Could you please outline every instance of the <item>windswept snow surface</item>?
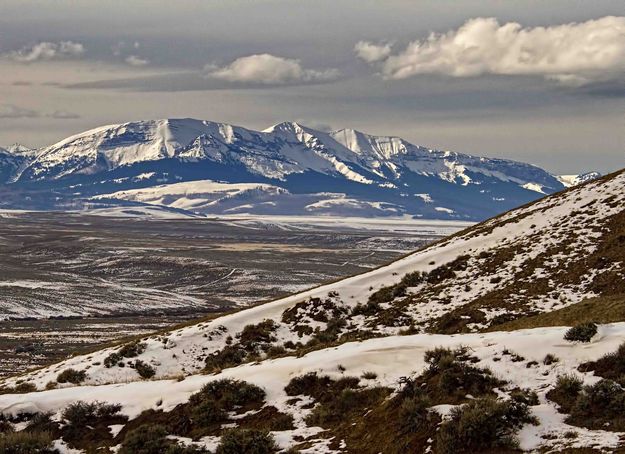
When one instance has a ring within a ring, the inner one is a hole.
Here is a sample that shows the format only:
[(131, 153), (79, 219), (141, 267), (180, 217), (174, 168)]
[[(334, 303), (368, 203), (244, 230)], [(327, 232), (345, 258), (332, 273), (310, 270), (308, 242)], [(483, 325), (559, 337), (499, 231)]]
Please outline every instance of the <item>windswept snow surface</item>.
[[(575, 432), (577, 436), (570, 447), (584, 447), (609, 448), (617, 446), (624, 433), (582, 429), (566, 424), (556, 405), (545, 398), (545, 394), (554, 386), (557, 376), (575, 371), (578, 365), (585, 361), (594, 360), (617, 349), (625, 336), (625, 323), (602, 325), (598, 334), (590, 344), (569, 343), (562, 340), (566, 329), (559, 327), (479, 334), (394, 336), (355, 343), (347, 343), (334, 348), (309, 353), (300, 358), (288, 357), (227, 369), (216, 375), (192, 375), (183, 380), (161, 380), (61, 388), (42, 392), (18, 395), (0, 395), (0, 413), (17, 416), (22, 413), (51, 412), (57, 414), (69, 404), (78, 400), (117, 403), (122, 405), (122, 412), (132, 419), (147, 409), (172, 410), (176, 405), (184, 403), (207, 382), (224, 378), (233, 378), (253, 383), (263, 388), (267, 394), (267, 401), (283, 412), (291, 413), (296, 409), (288, 402), (292, 397), (286, 395), (284, 388), (291, 378), (310, 372), (317, 372), (337, 379), (343, 376), (360, 376), (365, 372), (375, 372), (378, 378), (369, 382), (367, 386), (387, 386), (397, 390), (400, 377), (420, 374), (426, 366), (423, 357), (426, 351), (439, 346), (451, 348), (466, 346), (479, 360), (477, 366), (490, 368), (495, 375), (521, 388), (536, 390), (541, 404), (530, 408), (539, 421), (539, 426), (526, 426), (520, 433), (521, 449), (531, 451), (541, 448), (556, 449), (571, 438), (569, 432)], [(501, 353), (506, 348), (540, 365), (528, 368), (525, 361), (516, 363)], [(561, 361), (547, 367), (540, 362), (546, 353), (554, 353)], [(579, 374), (588, 385), (599, 380), (591, 374)], [(346, 369), (343, 373), (339, 371), (339, 365)]]

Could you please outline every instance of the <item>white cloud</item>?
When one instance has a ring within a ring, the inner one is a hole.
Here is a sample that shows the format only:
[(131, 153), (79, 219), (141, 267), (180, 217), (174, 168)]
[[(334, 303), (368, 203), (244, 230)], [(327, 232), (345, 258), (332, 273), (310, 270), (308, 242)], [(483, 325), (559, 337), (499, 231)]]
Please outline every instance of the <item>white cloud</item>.
[(283, 58), (269, 54), (259, 54), (238, 58), (228, 65), (223, 67), (217, 67), (208, 64), (205, 68), (206, 77), (233, 82), (273, 85), (320, 82), (336, 79), (339, 75), (338, 70), (334, 69), (320, 70), (306, 69), (301, 66), (299, 60)]
[(135, 55), (131, 55), (127, 57), (126, 56), (125, 61), (126, 63), (132, 66), (138, 67), (145, 66), (149, 64), (149, 60), (144, 58), (139, 57)]
[(81, 117), (79, 115), (75, 113), (62, 110), (57, 110), (50, 113), (44, 114), (45, 117), (57, 119), (76, 119)]
[(375, 44), (370, 42), (364, 41), (360, 41), (355, 45), (354, 50), (358, 57), (366, 62), (371, 63), (386, 59), (391, 53), (392, 49), (391, 44)]
[(534, 75), (556, 80), (564, 84), (577, 85), (619, 77), (625, 72), (625, 17), (608, 16), (600, 19), (554, 26), (525, 28), (514, 21), (500, 25), (495, 18), (477, 18), (469, 20), (459, 28), (443, 34), (432, 34), (425, 40), (411, 42), (402, 52), (385, 57), (379, 64), (383, 76), (390, 79), (403, 79), (422, 74), (441, 74), (456, 77), (469, 77), (487, 74), (510, 75)]
[(85, 51), (83, 44), (71, 41), (63, 41), (59, 42), (41, 42), (29, 47), (25, 47), (19, 50), (6, 54), (10, 59), (24, 63), (28, 63), (47, 60), (69, 58), (74, 58), (81, 57)]
[(14, 105), (15, 104), (0, 104), (0, 118), (9, 119), (32, 118), (42, 118), (65, 119), (73, 119), (80, 118), (80, 116), (74, 113), (61, 110), (57, 110), (52, 112), (43, 112)]
[(24, 108), (11, 104), (2, 104), (0, 107), (0, 118), (10, 119), (25, 118), (35, 118), (40, 116), (39, 112), (29, 109)]

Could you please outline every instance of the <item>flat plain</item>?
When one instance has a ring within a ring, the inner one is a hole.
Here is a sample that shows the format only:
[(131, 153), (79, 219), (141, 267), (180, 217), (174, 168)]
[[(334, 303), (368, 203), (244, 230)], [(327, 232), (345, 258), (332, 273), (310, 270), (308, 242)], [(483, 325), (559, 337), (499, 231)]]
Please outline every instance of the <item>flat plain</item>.
[(365, 271), (388, 262), (462, 227), (458, 224), (441, 222), (356, 222), (338, 219), (316, 221), (308, 218), (299, 220), (235, 217), (216, 219), (155, 219), (110, 217), (61, 212), (1, 212), (0, 220), (0, 376), (20, 371), (66, 357), (71, 352), (82, 351), (113, 340), (147, 333), (198, 318), (266, 301), (322, 283)]

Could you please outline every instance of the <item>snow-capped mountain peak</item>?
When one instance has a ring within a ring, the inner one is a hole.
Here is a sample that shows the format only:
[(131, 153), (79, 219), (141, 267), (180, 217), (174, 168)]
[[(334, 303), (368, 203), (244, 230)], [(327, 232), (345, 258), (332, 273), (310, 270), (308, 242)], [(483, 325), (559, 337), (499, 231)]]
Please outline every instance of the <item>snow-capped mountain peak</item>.
[[(333, 200), (344, 198), (363, 202), (360, 206), (393, 206), (392, 214), (436, 218), (481, 219), (565, 188), (564, 181), (535, 166), (508, 160), (488, 158), (418, 146), (398, 137), (370, 135), (353, 129), (341, 129), (327, 134), (296, 122), (282, 122), (260, 132), (224, 123), (188, 118), (139, 121), (104, 126), (81, 133), (34, 152), (6, 152), (2, 157), (0, 176), (6, 184), (31, 188), (39, 186), (55, 187), (58, 193), (69, 193), (62, 203), (76, 203), (76, 198), (104, 195), (154, 185), (172, 184), (186, 181), (209, 180), (225, 183), (265, 183), (278, 186), (293, 194), (334, 193)], [(306, 214), (308, 206), (328, 205), (320, 197), (298, 208)], [(4, 202), (12, 206), (20, 205), (24, 201)], [(149, 173), (151, 178), (138, 178)]]

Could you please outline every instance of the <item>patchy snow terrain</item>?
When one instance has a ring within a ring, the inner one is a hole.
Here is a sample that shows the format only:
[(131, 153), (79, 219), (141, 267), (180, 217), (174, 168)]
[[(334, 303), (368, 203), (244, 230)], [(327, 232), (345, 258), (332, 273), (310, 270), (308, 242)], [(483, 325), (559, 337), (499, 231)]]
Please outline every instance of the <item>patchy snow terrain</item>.
[[(122, 404), (121, 412), (132, 420), (146, 418), (146, 410), (176, 414), (188, 410), (186, 401), (205, 384), (223, 378), (234, 378), (260, 386), (266, 395), (264, 410), (293, 416), (293, 429), (272, 431), (283, 448), (296, 445), (306, 452), (354, 452), (357, 441), (340, 422), (329, 423), (331, 399), (317, 394), (317, 404), (305, 395), (316, 391), (291, 392), (294, 378), (313, 371), (341, 384), (340, 378), (369, 376), (353, 393), (377, 397), (361, 415), (344, 415), (353, 432), (404, 396), (410, 380), (439, 380), (431, 351), (438, 346), (452, 349), (446, 355), (457, 355), (450, 363), (490, 385), (479, 393), (515, 403), (514, 393), (529, 389), (537, 395), (527, 399), (529, 415), (516, 432), (520, 448), (531, 452), (557, 451), (567, 448), (613, 449), (621, 445), (620, 422), (597, 424), (594, 419), (579, 419), (580, 407), (569, 411), (554, 393), (565, 373), (581, 377), (582, 396), (594, 392), (591, 385), (604, 386), (603, 373), (585, 365), (617, 350), (625, 338), (625, 323), (602, 323), (588, 343), (564, 341), (566, 328), (556, 326), (512, 330), (519, 321), (543, 327), (544, 317), (586, 310), (586, 301), (600, 301), (592, 317), (614, 319), (618, 313), (602, 314), (600, 305), (625, 296), (625, 210), (625, 172), (618, 172), (535, 202), (458, 233), (387, 265), (361, 274), (211, 320), (141, 339), (123, 347), (113, 347), (84, 355), (4, 381), (8, 394), (0, 396), (0, 412), (11, 416), (48, 410), (56, 416), (71, 402), (96, 400)], [(482, 402), (480, 396), (461, 395), (456, 402), (435, 397), (428, 414), (429, 427), (449, 428), (461, 403)], [(220, 437), (212, 435), (193, 440), (193, 446), (214, 447)], [(423, 450), (441, 449), (434, 435), (419, 442)], [(67, 370), (80, 375), (75, 384), (57, 382)], [(140, 380), (146, 364), (151, 371), (151, 380)], [(237, 424), (240, 418), (234, 413), (228, 425)], [(10, 394), (26, 385), (26, 394)], [(451, 353), (462, 346), (467, 353)]]

